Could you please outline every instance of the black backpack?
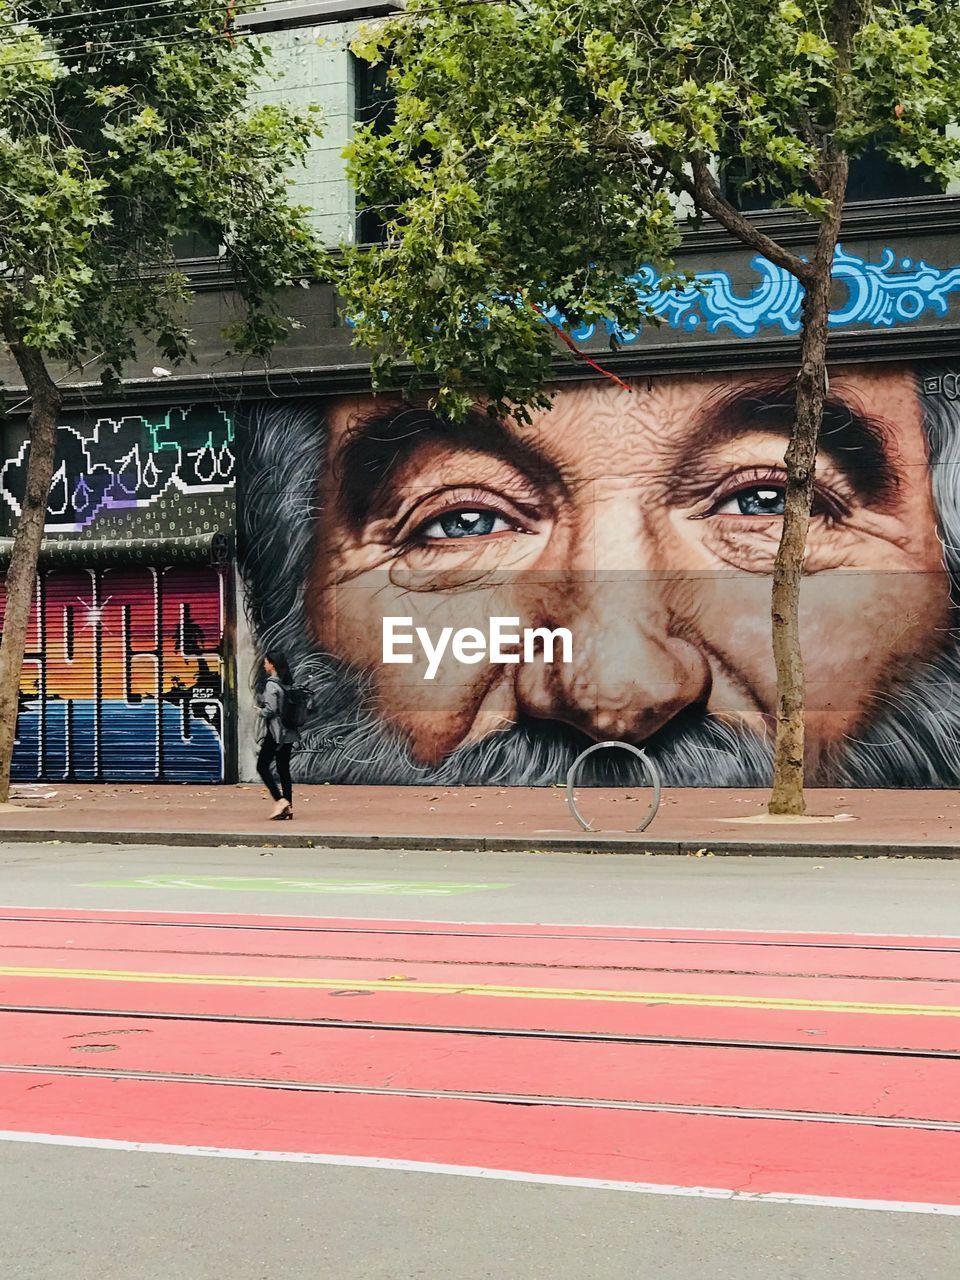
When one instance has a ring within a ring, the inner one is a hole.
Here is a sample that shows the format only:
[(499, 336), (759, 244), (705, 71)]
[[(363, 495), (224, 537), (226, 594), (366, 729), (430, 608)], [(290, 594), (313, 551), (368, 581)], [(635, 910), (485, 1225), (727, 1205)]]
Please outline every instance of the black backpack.
[(282, 700), (280, 718), (283, 728), (292, 731), (298, 731), (303, 728), (313, 708), (313, 696), (309, 689), (301, 685), (294, 685), (284, 688), (284, 696)]

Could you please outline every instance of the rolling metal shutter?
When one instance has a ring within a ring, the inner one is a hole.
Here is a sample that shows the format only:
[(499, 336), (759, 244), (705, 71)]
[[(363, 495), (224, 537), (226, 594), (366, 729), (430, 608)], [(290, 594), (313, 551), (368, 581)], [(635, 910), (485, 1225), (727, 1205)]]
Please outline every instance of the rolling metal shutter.
[[(163, 566), (116, 562), (107, 565), (41, 564), (22, 673), (13, 776), (17, 780), (218, 782), (224, 779), (225, 580), (220, 566), (194, 563)], [(0, 627), (5, 598), (0, 584)]]

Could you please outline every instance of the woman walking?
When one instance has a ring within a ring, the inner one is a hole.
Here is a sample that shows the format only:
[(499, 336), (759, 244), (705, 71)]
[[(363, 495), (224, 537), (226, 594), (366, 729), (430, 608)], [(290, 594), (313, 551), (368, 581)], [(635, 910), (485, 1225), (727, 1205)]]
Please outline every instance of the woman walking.
[[(264, 657), (263, 666), (267, 679), (263, 693), (258, 699), (259, 713), (264, 723), (264, 733), (257, 761), (257, 770), (276, 803), (270, 820), (292, 819), (293, 814), (290, 760), (293, 747), (299, 743), (299, 733), (285, 724), (285, 709), (287, 694), (293, 682), (291, 671), (285, 657), (278, 652), (270, 652)], [(273, 768), (275, 763), (276, 777)]]

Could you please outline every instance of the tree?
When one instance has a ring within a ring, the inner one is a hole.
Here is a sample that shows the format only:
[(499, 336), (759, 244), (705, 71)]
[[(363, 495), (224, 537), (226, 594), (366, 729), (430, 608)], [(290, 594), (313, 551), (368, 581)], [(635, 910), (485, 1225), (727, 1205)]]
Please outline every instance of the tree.
[[(435, 383), (434, 403), (454, 418), (480, 393), (495, 413), (528, 417), (530, 407), (543, 407), (556, 353), (555, 333), (541, 319), (555, 305), (572, 324), (605, 322), (629, 332), (650, 317), (650, 304), (628, 279), (644, 263), (670, 273), (678, 239), (677, 200), (721, 224), (733, 238), (794, 276), (805, 289), (793, 428), (785, 458), (785, 513), (773, 577), (772, 630), (777, 679), (777, 720), (771, 813), (804, 811), (804, 683), (798, 620), (799, 594), (826, 384), (831, 275), (852, 159), (872, 150), (947, 178), (959, 171), (960, 142), (948, 132), (960, 109), (960, 0), (507, 0), (503, 3), (424, 0), (390, 23), (367, 32), (357, 51), (371, 60), (387, 59), (397, 102), (392, 123), (360, 130), (348, 154), (360, 199), (381, 209), (388, 237), (375, 251), (349, 253), (341, 289), (356, 322), (356, 340), (375, 350), (375, 375), (386, 382), (399, 359), (413, 362), (414, 380)], [(753, 185), (815, 224), (816, 238), (809, 258), (770, 235), (735, 206), (721, 178), (725, 165), (748, 160)]]
[(225, 275), (240, 303), (227, 337), (236, 350), (264, 356), (288, 327), (276, 303), (277, 291), (319, 267), (319, 256), (304, 211), (288, 204), (288, 167), (303, 158), (318, 127), (316, 115), (269, 105), (252, 106), (251, 95), (264, 68), (264, 50), (233, 31), (232, 0), (159, 0), (153, 5), (93, 7), (71, 0), (0, 0), (0, 335), (25, 384), (30, 404), (26, 487), (6, 578), (6, 605), (0, 649), (0, 803), (8, 799), (20, 675), (55, 456), (56, 427), (63, 400), (57, 369), (77, 370), (96, 363), (106, 389), (118, 388), (124, 364), (148, 341), (168, 364), (190, 358), (189, 280), (176, 264), (177, 239), (193, 235), (220, 249)]

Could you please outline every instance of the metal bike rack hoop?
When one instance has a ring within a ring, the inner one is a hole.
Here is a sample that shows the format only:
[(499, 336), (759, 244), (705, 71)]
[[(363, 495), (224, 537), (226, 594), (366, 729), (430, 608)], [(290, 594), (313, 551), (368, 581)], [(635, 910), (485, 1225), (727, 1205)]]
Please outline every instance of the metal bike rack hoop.
[(659, 807), (661, 796), (661, 781), (657, 768), (642, 750), (631, 744), (619, 741), (604, 741), (592, 745), (583, 751), (574, 761), (568, 770), (566, 782), (566, 802), (572, 814), (582, 829), (588, 831), (596, 830), (590, 822), (584, 820), (577, 807), (574, 795), (577, 774), (582, 764), (591, 754), (606, 749), (617, 748), (625, 750), (639, 758), (653, 791), (650, 807), (644, 819), (639, 826), (632, 829), (636, 833), (644, 831), (654, 819)]

